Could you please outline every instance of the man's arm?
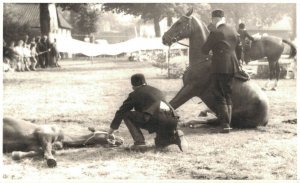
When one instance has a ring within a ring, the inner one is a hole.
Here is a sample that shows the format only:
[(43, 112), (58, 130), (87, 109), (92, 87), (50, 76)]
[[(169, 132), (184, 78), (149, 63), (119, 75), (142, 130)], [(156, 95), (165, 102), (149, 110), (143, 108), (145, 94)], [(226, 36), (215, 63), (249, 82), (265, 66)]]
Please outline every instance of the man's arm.
[(129, 95), (127, 99), (124, 101), (122, 105), (119, 109), (115, 114), (115, 116), (111, 123), (109, 133), (110, 131), (110, 134), (115, 130), (119, 128), (120, 125), (122, 120), (123, 120), (124, 115), (128, 112), (133, 109), (134, 105), (134, 103), (130, 95)]
[(252, 41), (254, 41), (254, 38), (250, 35), (249, 35), (247, 31), (245, 31), (245, 36)]
[(235, 50), (236, 54), (238, 60), (241, 60), (242, 50), (242, 46), (241, 41), (240, 34), (237, 33), (237, 42)]
[(203, 54), (208, 55), (210, 50), (211, 50), (213, 46), (215, 41), (214, 41), (216, 37), (216, 33), (214, 31), (210, 32), (210, 33), (207, 39), (207, 40), (202, 47), (201, 51), (202, 51)]

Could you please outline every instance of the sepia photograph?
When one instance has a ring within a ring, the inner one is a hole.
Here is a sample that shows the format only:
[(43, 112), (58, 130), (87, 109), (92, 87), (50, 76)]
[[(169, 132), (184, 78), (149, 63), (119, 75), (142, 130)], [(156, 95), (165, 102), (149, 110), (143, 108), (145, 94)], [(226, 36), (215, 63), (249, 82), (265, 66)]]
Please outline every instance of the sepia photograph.
[(120, 181), (163, 181), (254, 180), (262, 181), (271, 180), (297, 181), (297, 3), (240, 3), (236, 2), (222, 3), (205, 1), (193, 3), (175, 2), (156, 3), (152, 2), (101, 2), (61, 3), (56, 2), (34, 3), (2, 3), (3, 11), (2, 97), (3, 122), (2, 127), (2, 157), (1, 182), (53, 182), (76, 181), (81, 182)]

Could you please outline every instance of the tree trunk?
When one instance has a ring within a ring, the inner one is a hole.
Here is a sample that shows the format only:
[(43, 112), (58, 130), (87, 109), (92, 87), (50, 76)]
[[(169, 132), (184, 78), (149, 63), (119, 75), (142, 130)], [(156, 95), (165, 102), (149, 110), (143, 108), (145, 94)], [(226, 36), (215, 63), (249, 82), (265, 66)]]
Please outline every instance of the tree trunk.
[[(50, 18), (49, 7), (49, 3), (40, 3), (40, 24), (41, 34), (43, 37), (45, 34), (48, 38), (46, 45), (46, 46), (47, 51), (50, 47), (49, 34), (51, 29), (50, 24)], [(55, 58), (48, 52), (46, 52), (45, 55), (45, 66), (50, 67), (48, 66), (53, 66), (55, 61), (54, 60)]]
[(156, 37), (160, 37), (161, 35), (160, 27), (159, 22), (160, 18), (159, 17), (155, 17), (154, 19), (154, 23), (155, 35)]
[(170, 15), (168, 16), (167, 17), (167, 26), (169, 27), (173, 24), (173, 20), (171, 15)]
[(297, 6), (293, 7), (292, 14), (291, 19), (292, 17), (292, 34), (291, 39), (294, 40), (295, 39), (297, 35), (296, 34), (297, 30), (296, 32), (296, 22), (297, 24), (296, 18), (297, 20), (296, 11), (296, 7)]
[(50, 16), (48, 7), (48, 3), (40, 3), (40, 26), (41, 34), (43, 35), (47, 35), (49, 38), (50, 26)]

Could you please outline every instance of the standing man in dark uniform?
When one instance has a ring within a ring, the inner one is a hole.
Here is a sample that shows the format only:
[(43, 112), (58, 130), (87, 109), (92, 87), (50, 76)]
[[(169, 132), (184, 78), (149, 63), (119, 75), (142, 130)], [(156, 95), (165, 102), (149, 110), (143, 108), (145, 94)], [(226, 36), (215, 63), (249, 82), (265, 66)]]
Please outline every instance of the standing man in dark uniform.
[(36, 56), (37, 62), (37, 67), (38, 67), (42, 68), (43, 64), (43, 55), (39, 54), (41, 53), (43, 48), (42, 47), (41, 42), (41, 38), (42, 37), (38, 36), (36, 38), (36, 46), (37, 58)]
[(234, 76), (239, 70), (239, 64), (236, 55), (235, 51), (237, 46), (239, 42), (238, 36), (239, 36), (235, 29), (232, 28), (225, 24), (225, 19), (223, 10), (214, 10), (212, 13), (212, 22), (216, 28), (214, 31), (211, 31), (205, 43), (202, 48), (202, 52), (208, 55), (211, 49), (213, 54), (212, 59), (212, 66), (213, 88), (213, 94), (216, 100), (217, 104), (216, 113), (222, 127), (221, 133), (229, 133), (231, 128), (230, 127), (232, 111), (232, 102), (231, 98), (232, 92), (232, 84)]
[[(133, 150), (140, 150), (146, 147), (146, 143), (143, 135), (141, 129), (146, 129), (150, 133), (156, 133), (155, 143), (156, 147), (165, 147), (172, 144), (177, 144), (182, 152), (187, 147), (187, 143), (181, 130), (177, 130), (178, 118), (174, 110), (166, 100), (162, 92), (158, 89), (153, 87), (146, 84), (145, 78), (143, 74), (134, 74), (131, 78), (132, 87), (134, 91), (129, 94), (128, 98), (124, 101), (122, 105), (116, 113), (114, 118), (111, 123), (109, 132), (108, 133), (109, 135), (119, 128), (119, 127), (123, 119), (134, 141), (134, 145), (130, 147)], [(131, 111), (133, 109), (136, 111)]]
[(44, 53), (43, 52), (44, 56), (44, 66), (45, 68), (51, 66), (49, 55), (51, 54), (49, 54), (50, 48), (50, 43), (49, 39), (47, 35), (44, 35), (42, 41), (43, 46), (43, 50), (42, 50)]
[(40, 40), (38, 37), (37, 42), (38, 40), (37, 45), (38, 51), (40, 64), (41, 68), (46, 68), (46, 55), (47, 49), (46, 45), (47, 46), (45, 42), (45, 37), (42, 37)]
[(256, 40), (252, 37), (252, 36), (248, 34), (247, 30), (245, 28), (245, 24), (240, 22), (239, 27), (238, 31), (237, 31), (240, 36), (240, 38), (239, 36), (241, 42), (239, 43), (242, 43), (238, 46), (240, 46), (240, 50), (238, 54), (239, 54), (238, 59), (242, 59), (240, 60), (245, 61), (245, 47), (246, 43), (245, 42), (246, 38), (247, 38), (252, 41)]

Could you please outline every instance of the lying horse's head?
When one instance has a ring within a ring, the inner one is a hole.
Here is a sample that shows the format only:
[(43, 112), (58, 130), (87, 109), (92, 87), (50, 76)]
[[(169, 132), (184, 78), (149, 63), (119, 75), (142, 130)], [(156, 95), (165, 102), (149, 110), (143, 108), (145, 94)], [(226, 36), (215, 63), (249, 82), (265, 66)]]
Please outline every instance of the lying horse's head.
[(193, 13), (193, 9), (192, 9), (185, 15), (184, 15), (174, 23), (168, 31), (164, 33), (163, 38), (162, 36), (162, 41), (164, 45), (168, 45), (169, 46), (176, 42), (185, 38), (187, 38), (190, 36), (192, 29), (192, 25), (191, 21), (192, 19), (191, 14)]
[(114, 136), (115, 135), (110, 135), (106, 132), (102, 131), (97, 131), (92, 127), (87, 128), (93, 133), (87, 138), (83, 144), (84, 145), (95, 145), (99, 144), (103, 145), (104, 144), (108, 144), (110, 146), (119, 146), (123, 144), (124, 140), (120, 137)]

